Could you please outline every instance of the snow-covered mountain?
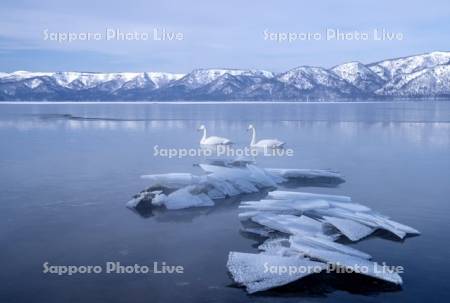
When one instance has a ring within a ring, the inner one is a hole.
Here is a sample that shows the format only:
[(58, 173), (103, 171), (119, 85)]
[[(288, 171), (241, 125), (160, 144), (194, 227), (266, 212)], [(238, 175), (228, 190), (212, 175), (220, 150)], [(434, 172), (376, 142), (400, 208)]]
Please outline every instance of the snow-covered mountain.
[(255, 70), (224, 69), (197, 69), (183, 77), (176, 83), (173, 85), (184, 85), (190, 89), (194, 89), (208, 84), (227, 74), (233, 76), (259, 77), (273, 78), (273, 73), (265, 71)]
[(359, 89), (344, 79), (340, 77), (331, 71), (323, 68), (317, 67), (302, 66), (281, 74), (277, 78), (277, 80), (288, 85), (292, 85), (305, 95), (310, 97), (333, 98), (331, 99), (340, 98), (362, 97), (365, 93)]
[(320, 67), (302, 66), (277, 74), (262, 70), (216, 69), (197, 69), (187, 74), (178, 74), (154, 72), (131, 72), (109, 73), (81, 72), (36, 72), (18, 71), (10, 73), (0, 73), (0, 100), (52, 100), (56, 101), (75, 100), (245, 100), (304, 100), (315, 101), (326, 100), (414, 98), (450, 98), (450, 52), (432, 52), (425, 54), (386, 60), (369, 64), (354, 62), (345, 63), (329, 69)]
[(331, 71), (341, 78), (345, 80), (349, 83), (363, 91), (372, 93), (378, 89), (382, 87), (386, 80), (382, 78), (377, 74), (363, 64), (358, 62), (351, 62), (339, 65), (332, 68)]
[(407, 97), (429, 97), (450, 96), (450, 65), (439, 65), (434, 67), (422, 69), (415, 72), (396, 77), (380, 89), (376, 91), (377, 94), (386, 96)]
[(432, 68), (439, 65), (448, 65), (450, 62), (450, 52), (432, 52), (430, 53), (386, 60), (366, 65), (373, 71), (386, 81), (390, 81), (399, 77), (409, 74), (413, 73), (418, 72), (425, 69)]

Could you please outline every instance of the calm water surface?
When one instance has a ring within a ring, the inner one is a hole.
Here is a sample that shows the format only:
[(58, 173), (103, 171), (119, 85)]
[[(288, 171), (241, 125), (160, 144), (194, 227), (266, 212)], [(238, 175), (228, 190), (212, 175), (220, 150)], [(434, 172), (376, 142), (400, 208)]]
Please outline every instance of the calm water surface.
[[(450, 102), (396, 103), (319, 104), (44, 104), (0, 105), (0, 302), (344, 302), (410, 302), (439, 301), (448, 295), (450, 209)], [(170, 159), (153, 156), (153, 146), (196, 149), (201, 135), (194, 130), (203, 123), (212, 134), (231, 138), (241, 147), (249, 143), (249, 136), (245, 129), (249, 123), (255, 124), (259, 137), (275, 137), (285, 141), (296, 152), (292, 158), (257, 158), (258, 164), (265, 167), (332, 168), (345, 175), (346, 182), (336, 187), (305, 187), (297, 190), (346, 195), (422, 232), (421, 236), (409, 238), (402, 242), (387, 238), (370, 238), (354, 246), (374, 256), (375, 260), (405, 267), (402, 289), (388, 289), (372, 284), (367, 288), (351, 280), (347, 283), (319, 282), (248, 296), (242, 288), (234, 288), (225, 267), (228, 251), (256, 252), (257, 241), (241, 235), (236, 200), (212, 208), (140, 214), (126, 208), (125, 204), (133, 194), (146, 187), (146, 182), (138, 177), (143, 174), (177, 172), (201, 173), (193, 164), (200, 162), (201, 158)], [(95, 274), (68, 276), (42, 274), (43, 262), (60, 265), (103, 265), (107, 261), (118, 261), (124, 264), (151, 264), (155, 261), (184, 266), (185, 273), (180, 275)]]

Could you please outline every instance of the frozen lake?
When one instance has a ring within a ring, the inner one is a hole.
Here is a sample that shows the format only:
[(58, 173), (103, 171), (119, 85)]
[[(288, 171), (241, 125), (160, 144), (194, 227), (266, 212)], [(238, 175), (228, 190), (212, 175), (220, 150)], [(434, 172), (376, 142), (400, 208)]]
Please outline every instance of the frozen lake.
[[(450, 227), (450, 102), (392, 102), (394, 103), (210, 104), (0, 104), (0, 234), (2, 269), (0, 273), (0, 302), (220, 302), (296, 302), (300, 300), (324, 302), (418, 302), (446, 296), (450, 249), (447, 233)], [(296, 168), (329, 168), (340, 171), (347, 181), (335, 187), (302, 187), (298, 191), (345, 195), (422, 232), (420, 236), (400, 241), (388, 238), (375, 238), (361, 241), (353, 246), (372, 255), (376, 261), (405, 267), (402, 289), (380, 287), (373, 281), (361, 281), (348, 276), (343, 282), (311, 279), (295, 285), (250, 296), (241, 288), (234, 287), (226, 269), (228, 251), (256, 252), (257, 241), (241, 234), (236, 200), (211, 208), (136, 214), (124, 206), (133, 194), (147, 187), (140, 175), (176, 172), (202, 173), (195, 165), (201, 158), (171, 159), (153, 156), (154, 146), (173, 148), (197, 148), (201, 135), (195, 130), (204, 123), (211, 134), (228, 137), (241, 147), (248, 145), (250, 138), (246, 130), (249, 122), (256, 126), (258, 137), (282, 139), (295, 152), (293, 157), (259, 157), (256, 162), (263, 167)], [(184, 274), (92, 274), (65, 276), (43, 274), (43, 263), (48, 262), (55, 265), (103, 265), (110, 260), (128, 265), (161, 262), (184, 267)]]

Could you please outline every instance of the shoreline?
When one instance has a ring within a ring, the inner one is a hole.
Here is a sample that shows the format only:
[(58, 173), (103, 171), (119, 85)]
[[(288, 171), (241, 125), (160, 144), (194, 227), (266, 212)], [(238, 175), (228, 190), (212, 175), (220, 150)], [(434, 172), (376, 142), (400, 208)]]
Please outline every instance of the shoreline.
[(301, 101), (0, 101), (0, 105), (30, 105), (41, 104), (45, 105), (52, 104), (124, 104), (154, 104), (159, 105), (163, 104), (178, 105), (190, 105), (205, 104), (209, 105), (218, 104), (249, 104), (247, 105), (256, 104), (359, 104), (382, 103), (410, 103), (433, 102), (449, 102), (449, 99), (433, 100), (402, 100), (380, 101), (315, 101), (311, 102)]

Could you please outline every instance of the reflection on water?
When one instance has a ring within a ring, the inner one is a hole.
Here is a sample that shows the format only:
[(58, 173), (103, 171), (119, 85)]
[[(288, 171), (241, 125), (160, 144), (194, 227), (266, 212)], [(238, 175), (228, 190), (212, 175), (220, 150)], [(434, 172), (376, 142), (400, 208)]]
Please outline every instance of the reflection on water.
[[(335, 132), (342, 138), (346, 140), (350, 140), (358, 135), (362, 128), (364, 128), (363, 132), (383, 132), (394, 138), (400, 136), (409, 140), (414, 144), (421, 145), (438, 145), (445, 146), (449, 145), (450, 139), (450, 122), (340, 122), (336, 121), (330, 122), (322, 122), (324, 121), (313, 122), (285, 121), (282, 123), (275, 121), (265, 121), (257, 126), (269, 129), (280, 129), (282, 127), (299, 129), (304, 128), (311, 130), (311, 135), (315, 135), (317, 127), (331, 129)], [(177, 121), (163, 120), (141, 121), (119, 120), (81, 120), (63, 119), (50, 123), (44, 119), (16, 119), (0, 121), (0, 128), (13, 128), (24, 131), (39, 129), (55, 129), (84, 130), (94, 129), (113, 130), (135, 130), (146, 131), (144, 130), (156, 131), (159, 129), (180, 129), (184, 130), (189, 129), (194, 131), (198, 126), (198, 122), (181, 120)], [(245, 132), (242, 131), (243, 123), (230, 121), (209, 121), (208, 126), (212, 132), (220, 132), (224, 131), (232, 133), (236, 133), (241, 137), (241, 141), (245, 141)]]
[[(450, 230), (450, 186), (450, 102), (319, 104), (91, 104), (0, 105), (0, 238), (2, 242), (1, 259), (8, 260), (0, 272), (0, 302), (61, 301), (161, 302), (176, 301), (191, 302), (207, 301), (228, 302), (297, 302), (304, 299), (311, 301), (358, 302), (362, 299), (367, 302), (422, 302), (430, 298), (446, 296), (450, 246), (444, 239), (446, 230)], [(256, 157), (256, 162), (262, 167), (334, 169), (344, 174), (346, 183), (318, 183), (284, 184), (285, 188), (293, 189), (300, 186), (302, 191), (349, 195), (357, 202), (363, 203), (398, 221), (418, 228), (423, 235), (406, 241), (394, 241), (383, 235), (354, 245), (376, 257), (376, 261), (405, 266), (403, 290), (355, 275), (316, 277), (256, 296), (247, 296), (243, 290), (232, 286), (225, 267), (228, 251), (254, 252), (260, 239), (247, 238), (240, 232), (237, 205), (242, 198), (252, 200), (252, 196), (226, 200), (215, 207), (177, 211), (143, 210), (133, 213), (124, 206), (132, 195), (148, 186), (140, 175), (173, 172), (203, 173), (193, 164), (205, 161), (203, 157), (175, 159), (153, 156), (153, 146), (171, 148), (197, 148), (201, 135), (195, 130), (204, 123), (211, 134), (231, 138), (239, 148), (249, 145), (250, 137), (246, 130), (249, 123), (256, 125), (259, 138), (279, 138), (295, 151), (293, 157)], [(156, 261), (183, 265), (186, 273), (180, 276), (123, 276), (99, 275), (60, 277), (42, 275), (41, 266), (46, 261), (56, 264), (102, 264), (106, 261), (119, 261), (126, 264), (149, 264)]]

